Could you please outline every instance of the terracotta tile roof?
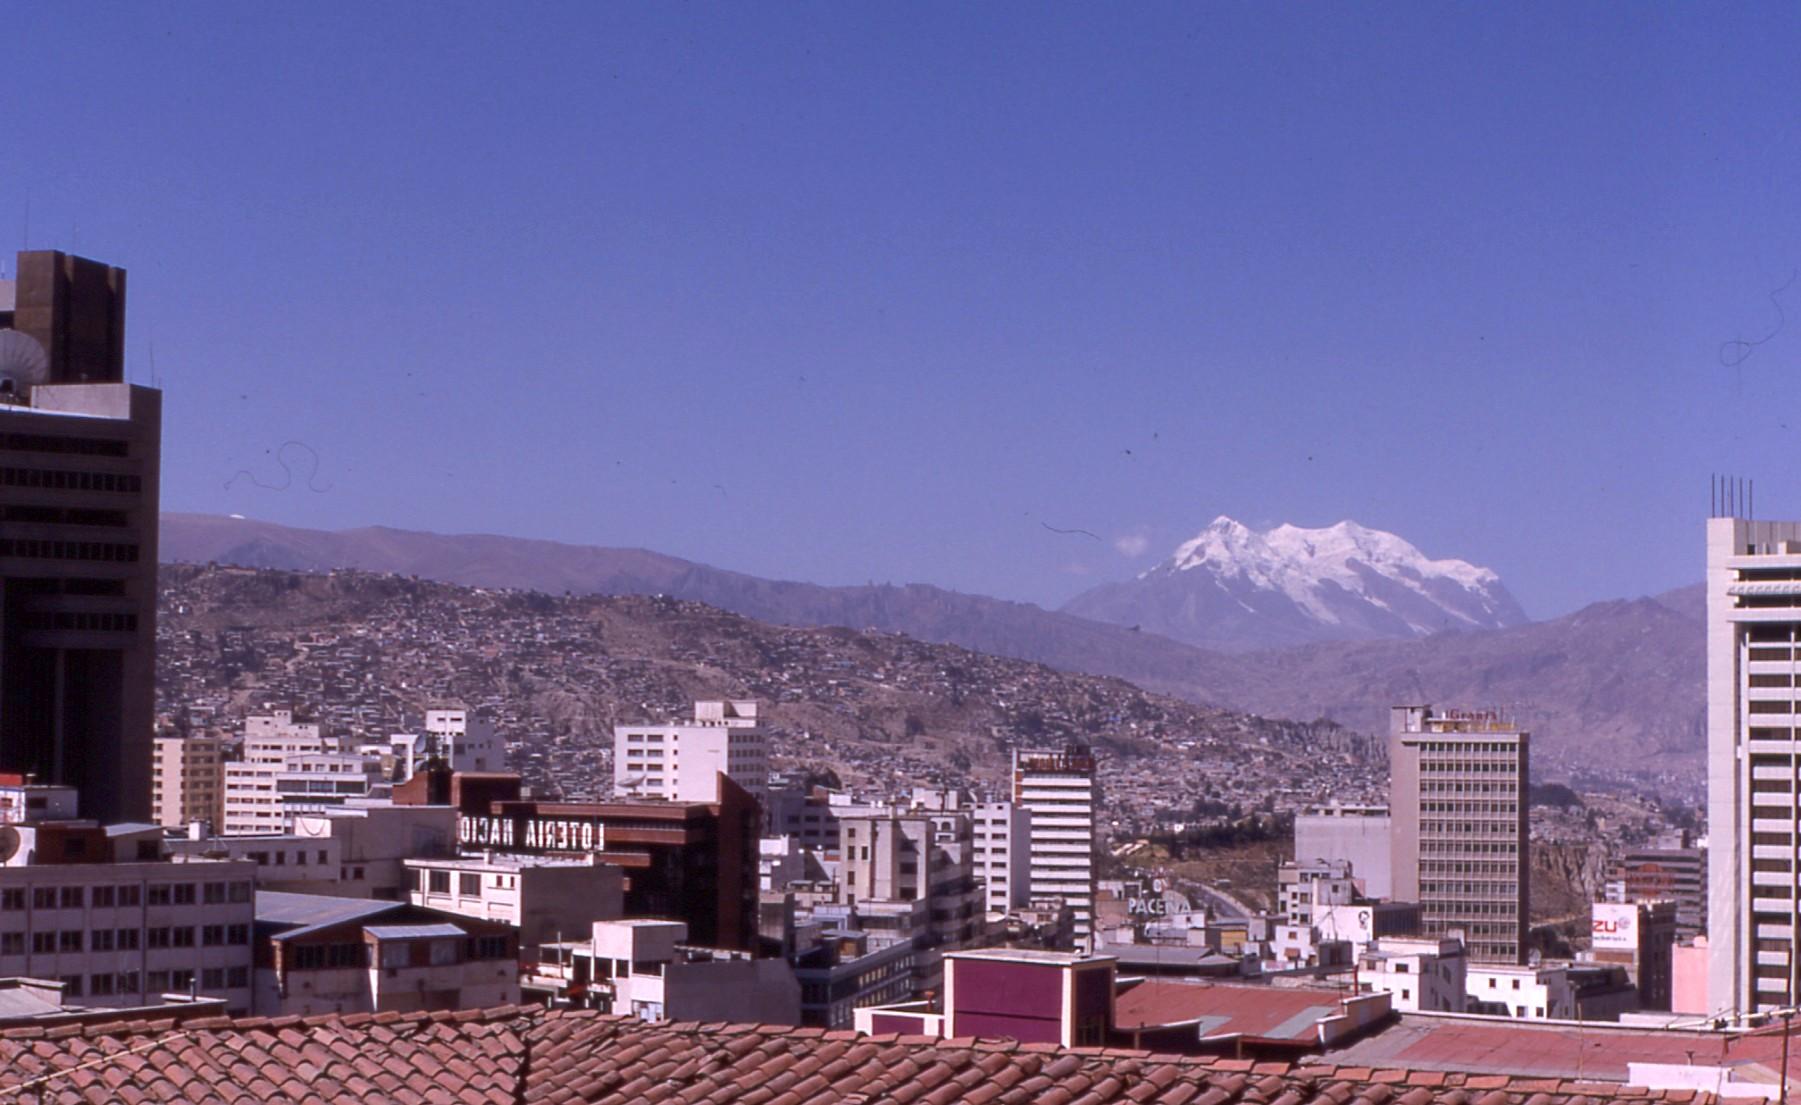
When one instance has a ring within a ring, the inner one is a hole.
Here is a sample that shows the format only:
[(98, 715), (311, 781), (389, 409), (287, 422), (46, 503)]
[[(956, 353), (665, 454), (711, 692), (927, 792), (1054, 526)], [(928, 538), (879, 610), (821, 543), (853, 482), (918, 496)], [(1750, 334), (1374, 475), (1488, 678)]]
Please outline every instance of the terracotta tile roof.
[(513, 1007), (485, 1011), (226, 1020), (0, 1031), (0, 1103), (125, 1105), (365, 1102), (402, 1105), (623, 1105), (640, 1102), (673, 1105), (1016, 1105), (1583, 1105), (1658, 1101), (1710, 1103), (1708, 1095), (1685, 1091), (1662, 1094), (1605, 1083), (1180, 1057), (1102, 1048), (1063, 1049), (998, 1040), (928, 1038), (755, 1025), (646, 1024), (626, 1017)]

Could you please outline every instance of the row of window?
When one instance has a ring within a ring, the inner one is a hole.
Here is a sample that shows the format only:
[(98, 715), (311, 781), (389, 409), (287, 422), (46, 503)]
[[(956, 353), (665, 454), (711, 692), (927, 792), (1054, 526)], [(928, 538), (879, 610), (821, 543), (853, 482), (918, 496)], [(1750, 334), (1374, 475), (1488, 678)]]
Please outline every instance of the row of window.
[(0, 557), (100, 561), (134, 563), (138, 560), (139, 548), (134, 544), (102, 542), (82, 542), (28, 539), (0, 539)]
[(56, 630), (122, 632), (135, 632), (138, 627), (138, 615), (125, 613), (85, 612), (38, 612), (27, 615), (24, 621), (28, 628), (39, 630)]
[(35, 434), (19, 432), (0, 433), (0, 450), (124, 457), (129, 455), (129, 443), (121, 439)]
[[(147, 901), (150, 906), (234, 903), (245, 903), (251, 901), (251, 885), (248, 881), (222, 882), (199, 883), (105, 884), (89, 887), (78, 885), (33, 887), (28, 895), (32, 909), (133, 908)], [(25, 910), (28, 897), (26, 887), (0, 888), (0, 912)]]
[[(1505, 821), (1474, 822), (1466, 819), (1452, 821), (1422, 820), (1419, 827), (1422, 833), (1434, 833), (1455, 836), (1517, 832), (1517, 821), (1511, 817)], [(1517, 815), (1517, 806), (1512, 803), (1484, 803), (1466, 802), (1462, 803), (1437, 803), (1458, 808), (1431, 810), (1422, 812), (1462, 814), (1467, 815), (1481, 813), (1492, 815), (1504, 814)], [(1504, 806), (1513, 808), (1488, 810), (1487, 806)]]
[(8, 486), (62, 490), (94, 491), (135, 494), (142, 491), (142, 479), (139, 475), (124, 473), (110, 473), (11, 467), (0, 467), (0, 485)]
[(1515, 742), (1502, 743), (1498, 742), (1458, 741), (1453, 742), (1435, 741), (1423, 741), (1416, 746), (1423, 752), (1432, 753), (1469, 754), (1482, 753), (1516, 753), (1520, 746)]
[[(249, 945), (251, 928), (248, 924), (215, 925), (199, 926), (159, 926), (146, 929), (131, 928), (83, 930), (76, 929), (42, 930), (30, 934), (30, 954), (50, 954), (139, 950), (141, 945), (153, 949), (195, 947), (197, 936), (199, 945), (208, 947)], [(0, 955), (23, 955), (26, 950), (26, 932), (0, 932)]]
[[(437, 894), (450, 894), (452, 872), (440, 870), (421, 870), (419, 874), (418, 884), (421, 891)], [(468, 897), (480, 897), (482, 892), (480, 873), (458, 873), (458, 895)]]
[[(196, 977), (194, 970), (153, 970), (143, 977), (137, 971), (107, 972), (85, 976), (77, 974), (60, 976), (65, 997), (132, 995), (143, 993), (142, 982), (147, 981), (152, 994), (187, 991), (195, 985)], [(229, 988), (244, 988), (249, 986), (249, 968), (240, 966), (227, 968), (206, 968), (199, 973), (199, 984), (202, 993), (214, 993)]]

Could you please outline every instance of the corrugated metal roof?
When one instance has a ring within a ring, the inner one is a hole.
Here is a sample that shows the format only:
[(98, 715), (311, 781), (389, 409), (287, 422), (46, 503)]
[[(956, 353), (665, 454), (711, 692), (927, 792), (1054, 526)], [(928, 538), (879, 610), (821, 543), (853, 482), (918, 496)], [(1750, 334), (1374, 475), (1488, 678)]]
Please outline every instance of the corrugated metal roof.
[(449, 937), (460, 938), (466, 935), (465, 931), (453, 924), (445, 923), (431, 924), (393, 925), (366, 926), (365, 931), (380, 940), (418, 939), (440, 937)]
[(277, 939), (289, 938), (318, 928), (370, 918), (407, 908), (408, 903), (259, 890), (255, 893), (255, 919), (258, 924), (287, 926), (286, 930), (275, 935)]

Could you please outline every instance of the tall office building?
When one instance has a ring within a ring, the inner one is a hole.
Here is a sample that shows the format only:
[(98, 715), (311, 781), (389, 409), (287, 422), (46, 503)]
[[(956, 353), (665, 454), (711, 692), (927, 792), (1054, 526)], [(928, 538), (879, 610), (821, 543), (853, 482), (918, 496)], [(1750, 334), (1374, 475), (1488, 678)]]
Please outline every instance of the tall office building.
[(0, 281), (0, 770), (78, 787), (86, 813), (102, 822), (145, 820), (150, 814), (161, 395), (124, 382), (125, 272), (104, 264), (51, 251), (19, 252), (15, 280)]
[(1473, 962), (1524, 963), (1529, 922), (1528, 829), (1529, 736), (1494, 711), (1435, 710), (1430, 706), (1398, 706), (1391, 711), (1391, 880), (1395, 899), (1420, 903), (1422, 935), (1433, 940), (1460, 929)]
[(1801, 776), (1796, 737), (1801, 647), (1801, 524), (1716, 516), (1708, 521), (1706, 569), (1708, 765), (1708, 1007), (1721, 1013), (1791, 1006), (1801, 999), (1794, 952), (1801, 853), (1797, 851), (1797, 781)]
[(1013, 803), (1030, 812), (1029, 885), (1031, 897), (1062, 896), (1069, 904), (1074, 915), (1074, 935), (1077, 948), (1086, 949), (1092, 940), (1095, 890), (1094, 858), (1096, 809), (1099, 799), (1094, 756), (1090, 748), (1074, 744), (1061, 751), (1013, 751)]

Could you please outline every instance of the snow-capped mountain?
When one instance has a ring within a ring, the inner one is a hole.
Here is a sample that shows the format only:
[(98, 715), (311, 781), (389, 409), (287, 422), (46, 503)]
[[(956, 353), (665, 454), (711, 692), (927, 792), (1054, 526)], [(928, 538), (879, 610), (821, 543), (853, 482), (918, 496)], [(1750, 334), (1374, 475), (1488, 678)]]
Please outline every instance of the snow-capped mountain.
[(1492, 570), (1455, 559), (1433, 560), (1401, 537), (1346, 521), (1316, 530), (1283, 524), (1260, 532), (1222, 515), (1165, 561), (1130, 581), (1103, 585), (1077, 596), (1063, 608), (1066, 613), (1142, 629), (1203, 647), (1237, 649), (1275, 647), (1320, 641), (1418, 637), (1447, 630), (1505, 628), (1529, 620)]

